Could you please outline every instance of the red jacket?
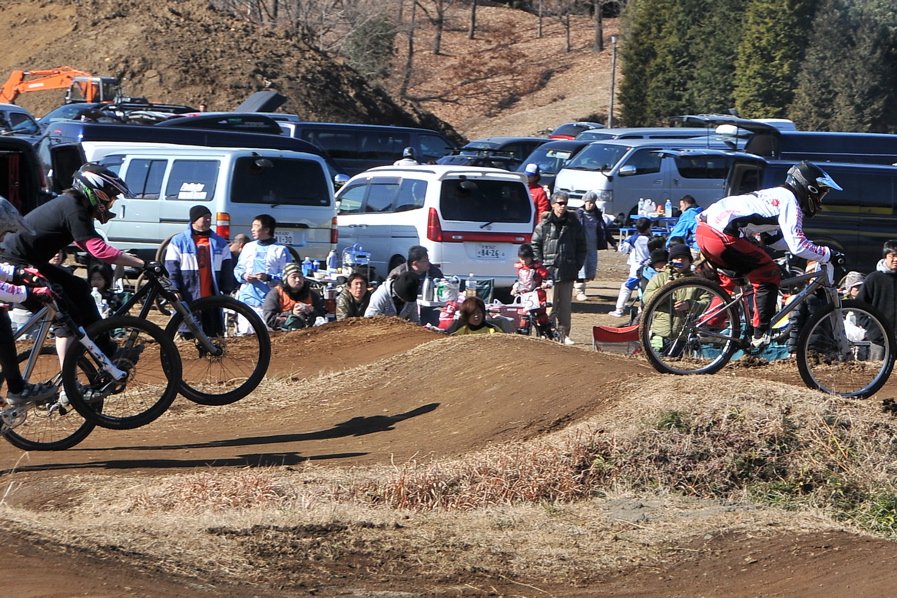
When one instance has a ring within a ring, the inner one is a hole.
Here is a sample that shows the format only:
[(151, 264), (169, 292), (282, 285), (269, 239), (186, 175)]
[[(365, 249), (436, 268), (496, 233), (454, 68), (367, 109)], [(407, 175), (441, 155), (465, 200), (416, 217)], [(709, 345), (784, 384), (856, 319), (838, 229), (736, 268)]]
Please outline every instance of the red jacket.
[(544, 187), (537, 183), (528, 185), (531, 197), (535, 207), (535, 211), (534, 224), (538, 224), (541, 219), (542, 214), (550, 210), (550, 205), (547, 193)]

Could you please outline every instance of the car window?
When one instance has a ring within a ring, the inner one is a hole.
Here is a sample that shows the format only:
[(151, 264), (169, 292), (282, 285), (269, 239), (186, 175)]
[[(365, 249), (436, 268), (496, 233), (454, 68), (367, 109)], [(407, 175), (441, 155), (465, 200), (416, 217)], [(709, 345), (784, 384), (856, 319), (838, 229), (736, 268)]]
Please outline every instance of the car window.
[(633, 153), (626, 162), (625, 166), (635, 166), (636, 170), (636, 174), (645, 174), (656, 173), (660, 171), (662, 158), (656, 150), (644, 149), (640, 149)]
[(404, 148), (410, 146), (410, 135), (407, 133), (370, 131), (358, 134), (359, 138), (358, 151), (358, 158), (363, 159), (390, 161), (401, 155)]
[(702, 156), (700, 157), (675, 157), (674, 160), (677, 168), (682, 178), (699, 179), (725, 179), (728, 175), (730, 159), (722, 156)]
[(367, 213), (389, 212), (399, 191), (399, 183), (396, 179), (382, 180), (374, 179), (370, 187), (364, 210)]
[[(124, 180), (136, 199), (159, 199), (163, 180), (168, 161), (164, 159), (134, 159), (130, 161)], [(114, 159), (116, 156), (107, 156), (107, 159)]]
[(442, 216), (447, 220), (482, 222), (521, 223), (530, 222), (532, 217), (532, 203), (525, 185), (518, 181), (470, 180), (449, 179), (442, 182), (441, 207)]
[(355, 184), (348, 185), (344, 187), (339, 196), (339, 214), (356, 214), (361, 212), (362, 207), (365, 194), (368, 188), (367, 182), (363, 181)]
[(324, 169), (316, 161), (288, 158), (263, 158), (261, 166), (257, 157), (245, 156), (236, 160), (234, 169), (231, 195), (235, 203), (314, 206), (327, 206), (331, 204), (329, 187)]
[(401, 183), (395, 203), (394, 211), (399, 212), (422, 208), (426, 197), (427, 185), (427, 181), (411, 179), (404, 179)]
[(10, 124), (14, 132), (22, 133), (30, 135), (34, 135), (40, 133), (40, 128), (34, 120), (26, 114), (14, 112), (10, 114)]
[(173, 161), (164, 197), (171, 200), (200, 201), (210, 200), (214, 196), (218, 174), (220, 167), (220, 160), (190, 160), (181, 159)]
[(437, 135), (425, 134), (419, 134), (418, 137), (422, 156), (425, 161), (434, 160), (447, 155), (452, 151), (453, 146), (443, 138)]
[(622, 145), (611, 145), (599, 143), (593, 143), (586, 147), (573, 158), (566, 167), (568, 168), (597, 171), (603, 168), (613, 168), (626, 154), (630, 148)]
[(307, 129), (302, 132), (301, 138), (320, 147), (330, 155), (333, 159), (356, 159), (358, 155), (358, 147), (357, 138), (353, 133), (334, 131), (310, 130)]

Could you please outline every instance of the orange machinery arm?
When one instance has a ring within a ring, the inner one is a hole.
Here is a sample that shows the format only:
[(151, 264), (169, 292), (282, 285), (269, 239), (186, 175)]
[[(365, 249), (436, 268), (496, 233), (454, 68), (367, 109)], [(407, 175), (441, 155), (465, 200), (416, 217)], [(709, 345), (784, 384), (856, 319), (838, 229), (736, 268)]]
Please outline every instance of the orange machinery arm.
[[(0, 103), (13, 103), (19, 93), (55, 89), (68, 89), (72, 84), (73, 78), (79, 76), (92, 77), (89, 73), (66, 66), (54, 69), (25, 71), (14, 71), (0, 90)], [(26, 77), (39, 77), (34, 79), (26, 80)]]

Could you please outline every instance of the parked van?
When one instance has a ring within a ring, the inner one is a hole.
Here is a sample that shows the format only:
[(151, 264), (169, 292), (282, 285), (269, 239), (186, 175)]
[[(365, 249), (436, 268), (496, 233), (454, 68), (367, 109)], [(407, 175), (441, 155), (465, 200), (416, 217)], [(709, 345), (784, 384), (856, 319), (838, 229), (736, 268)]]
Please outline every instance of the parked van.
[(418, 161), (422, 163), (434, 162), (454, 149), (455, 145), (439, 132), (426, 129), (403, 127), (341, 123), (293, 122), (279, 122), (281, 128), (291, 136), (313, 144), (322, 149), (344, 168), (347, 173), (353, 175), (373, 167), (389, 165), (402, 158), (403, 149), (410, 146), (415, 150)]
[(498, 169), (435, 165), (423, 166), (375, 168), (355, 176), (339, 191), (339, 250), (359, 242), (369, 253), (377, 276), (384, 277), (393, 268), (405, 261), (408, 249), (414, 245), (422, 245), (428, 248), (430, 261), (440, 267), (444, 274), (465, 278), (472, 272), (476, 278), (492, 278), (497, 288), (509, 288), (517, 278), (513, 265), (520, 245), (530, 241), (533, 229), (534, 209), (523, 174)]
[[(882, 256), (880, 252), (885, 241), (897, 238), (897, 167), (893, 166), (832, 162), (818, 164), (842, 187), (842, 191), (832, 190), (825, 196), (821, 211), (812, 218), (803, 220), (803, 227), (807, 237), (815, 243), (831, 247), (846, 254), (848, 269), (871, 273)], [(727, 182), (726, 195), (734, 195), (747, 193), (763, 188), (775, 187), (784, 183), (788, 169), (794, 165), (795, 161), (752, 159), (745, 156), (738, 159), (733, 165)]]
[(184, 146), (279, 149), (319, 155), (327, 164), (329, 176), (337, 187), (349, 179), (345, 171), (319, 148), (306, 142), (285, 136), (256, 133), (116, 124), (101, 124), (64, 121), (50, 123), (47, 130), (36, 146), (49, 188), (53, 192), (59, 193), (71, 184), (72, 176), (88, 158), (82, 143), (94, 141), (159, 143)]
[(682, 139), (709, 135), (713, 133), (713, 129), (690, 127), (639, 127), (627, 128), (618, 128), (594, 129), (584, 131), (577, 136), (576, 140), (594, 141), (616, 139)]
[(320, 156), (308, 153), (274, 149), (180, 147), (167, 144), (117, 142), (83, 142), (81, 146), (88, 161), (98, 161), (120, 175), (128, 185), (135, 197), (117, 200), (113, 209), (118, 216), (98, 228), (110, 244), (120, 249), (133, 251), (146, 260), (153, 258), (160, 244), (171, 236), (181, 232), (189, 225), (189, 209), (198, 204), (209, 207), (216, 233), (228, 239), (239, 233), (249, 234), (252, 221), (259, 214), (268, 213), (278, 221), (275, 235), (278, 241), (293, 248), (299, 256), (324, 260), (336, 243), (336, 210), (332, 185), (328, 178), (326, 165)]
[(642, 198), (650, 199), (656, 204), (663, 204), (668, 199), (675, 203), (684, 195), (692, 195), (700, 206), (720, 198), (724, 195), (725, 183), (735, 152), (728, 152), (726, 143), (713, 137), (698, 139), (656, 140), (613, 140), (593, 142), (565, 164), (555, 179), (555, 191), (567, 191), (574, 207), (582, 205), (581, 197), (588, 191), (593, 190), (598, 194), (598, 206), (610, 215), (626, 217), (637, 213), (638, 202)]

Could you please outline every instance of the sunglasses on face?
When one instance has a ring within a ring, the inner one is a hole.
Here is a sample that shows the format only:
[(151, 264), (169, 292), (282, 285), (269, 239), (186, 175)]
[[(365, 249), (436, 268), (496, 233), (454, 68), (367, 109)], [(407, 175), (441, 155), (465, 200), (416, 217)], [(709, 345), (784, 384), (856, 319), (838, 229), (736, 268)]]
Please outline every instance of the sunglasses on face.
[(555, 202), (555, 205), (565, 206), (568, 204), (565, 202)]

